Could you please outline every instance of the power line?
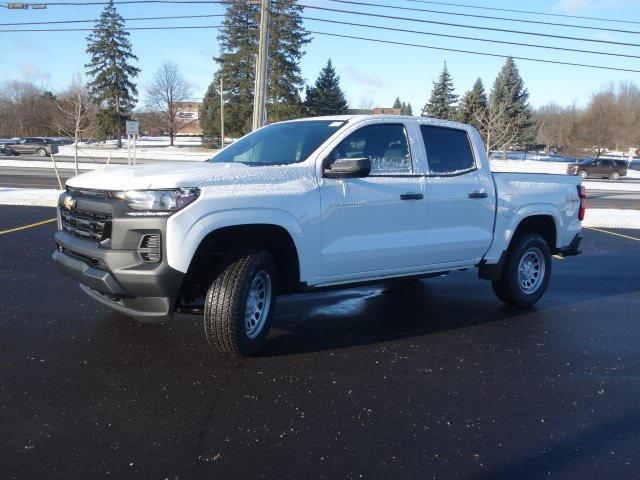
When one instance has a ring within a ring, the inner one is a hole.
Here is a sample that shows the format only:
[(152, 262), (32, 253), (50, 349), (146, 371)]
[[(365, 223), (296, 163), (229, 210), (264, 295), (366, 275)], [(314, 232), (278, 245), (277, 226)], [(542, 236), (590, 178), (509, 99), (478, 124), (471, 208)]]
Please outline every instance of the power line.
[(617, 19), (597, 17), (575, 15), (536, 11), (512, 9), (474, 5), (428, 0), (405, 0), (410, 2), (426, 4), (431, 4), (456, 7), (485, 10), (527, 14), (563, 18), (569, 18), (585, 20), (631, 24), (640, 24), (640, 21), (636, 21)]
[(496, 27), (484, 27), (475, 25), (461, 24), (414, 18), (380, 14), (365, 12), (324, 7), (313, 6), (299, 3), (298, 5), (302, 7), (317, 10), (358, 15), (372, 17), (415, 22), (472, 29), (510, 33), (559, 39), (581, 41), (614, 45), (640, 47), (640, 44), (621, 42), (606, 40), (567, 36), (551, 34), (530, 32), (517, 30), (494, 28)]
[(440, 14), (484, 19), (506, 21), (533, 24), (564, 27), (582, 29), (634, 34), (640, 34), (639, 31), (622, 30), (611, 28), (584, 25), (568, 24), (525, 19), (518, 19), (506, 17), (499, 17), (456, 12), (450, 12), (439, 10), (400, 6), (382, 4), (378, 3), (349, 0), (328, 0), (335, 3), (357, 5), (400, 10), (405, 11), (409, 11)]
[[(559, 51), (566, 51), (578, 53), (591, 54), (616, 57), (640, 59), (640, 55), (636, 55), (608, 52), (570, 48), (499, 40), (440, 33), (374, 25), (360, 23), (326, 19), (306, 16), (300, 16), (305, 20), (334, 24), (353, 26), (390, 31), (416, 34), (475, 41), (489, 43), (511, 45), (545, 49)], [(199, 15), (160, 16), (156, 17), (131, 17), (122, 19), (128, 21), (167, 20), (182, 19), (205, 18), (224, 17), (224, 14), (205, 14)], [(0, 26), (51, 25), (58, 24), (89, 23), (96, 23), (96, 19), (76, 19), (72, 20), (47, 21), (31, 22), (0, 23)], [(28, 31), (41, 31), (33, 29)], [(3, 30), (4, 33), (10, 30)], [(84, 31), (82, 29), (74, 31)]]
[[(116, 0), (111, 3), (116, 4), (222, 4), (226, 5), (230, 3), (230, 0)], [(70, 2), (39, 2), (38, 5), (43, 5), (47, 7), (52, 6), (86, 6), (107, 5), (111, 2), (105, 1), (73, 2)]]
[[(343, 38), (386, 44), (422, 48), (426, 49), (492, 57), (497, 58), (506, 58), (510, 57), (518, 60), (529, 61), (559, 65), (582, 67), (625, 72), (640, 73), (640, 70), (628, 69), (616, 67), (558, 61), (538, 58), (496, 54), (492, 53), (432, 46), (430, 45), (409, 43), (365, 37), (309, 30), (311, 34)], [(161, 26), (139, 27), (130, 27), (124, 29), (126, 30), (170, 30), (193, 29), (216, 29), (222, 26), (218, 26), (199, 25), (201, 26)], [(61, 32), (92, 31), (92, 29), (86, 28), (70, 28), (68, 29), (28, 29), (12, 30), (2, 29), (0, 32)]]
[[(144, 30), (173, 30), (196, 29), (217, 29), (222, 27), (219, 25), (212, 26), (208, 25), (201, 25), (197, 26), (160, 26), (138, 27), (127, 27), (123, 30), (131, 31)], [(93, 28), (53, 28), (51, 29), (0, 29), (0, 33), (20, 32), (23, 33), (30, 32), (28, 33), (39, 32), (90, 32), (94, 30)]]
[[(129, 21), (163, 20), (183, 19), (202, 18), (224, 17), (226, 14), (204, 14), (202, 15), (192, 15), (170, 16), (146, 17), (133, 17), (125, 18), (122, 20)], [(44, 21), (32, 22), (0, 23), (0, 26), (15, 26), (38, 25), (68, 24), (75, 23), (95, 23), (98, 19), (76, 19), (74, 20)]]
[(327, 23), (361, 27), (379, 29), (383, 30), (424, 35), (475, 41), (490, 43), (512, 45), (546, 49), (560, 51), (566, 51), (578, 53), (595, 54), (599, 55), (640, 59), (640, 55), (635, 55), (598, 51), (568, 48), (569, 47), (562, 47), (534, 44), (506, 41), (476, 37), (472, 37), (415, 30), (366, 24), (351, 22), (324, 19), (305, 16), (300, 17), (307, 20)]
[(421, 44), (417, 44), (378, 39), (325, 32), (309, 31), (309, 33), (320, 35), (360, 40), (395, 45), (415, 47), (436, 50), (477, 55), (501, 58), (511, 58), (519, 60), (570, 66), (574, 66), (626, 72), (636, 73), (640, 73), (640, 70), (628, 69), (588, 64), (575, 63), (559, 61), (528, 57), (522, 57), (510, 55), (504, 55), (475, 51), (432, 46)]

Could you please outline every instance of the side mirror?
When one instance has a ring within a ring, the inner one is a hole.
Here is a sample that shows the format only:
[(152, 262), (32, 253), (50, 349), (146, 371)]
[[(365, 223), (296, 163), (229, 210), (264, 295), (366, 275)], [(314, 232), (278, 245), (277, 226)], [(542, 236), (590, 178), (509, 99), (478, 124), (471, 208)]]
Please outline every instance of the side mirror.
[(369, 176), (372, 167), (370, 158), (346, 158), (335, 160), (330, 167), (324, 170), (324, 177), (337, 179), (342, 178), (363, 178)]

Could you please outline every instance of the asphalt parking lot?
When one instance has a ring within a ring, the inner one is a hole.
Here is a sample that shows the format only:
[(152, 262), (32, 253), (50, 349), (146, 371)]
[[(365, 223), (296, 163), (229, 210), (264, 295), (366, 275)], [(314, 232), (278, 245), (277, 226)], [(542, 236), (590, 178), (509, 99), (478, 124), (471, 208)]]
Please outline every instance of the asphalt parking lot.
[(3, 478), (270, 478), (478, 478), (561, 479), (638, 478), (640, 464), (640, 230), (586, 231), (583, 256), (554, 262), (550, 289), (536, 308), (524, 311), (505, 308), (494, 296), (489, 285), (470, 271), (425, 281), (282, 299), (269, 342), (261, 356), (240, 361), (223, 360), (207, 350), (198, 317), (180, 316), (166, 325), (142, 325), (107, 310), (84, 296), (74, 282), (56, 272), (50, 258), (54, 222), (19, 230), (12, 229), (55, 217), (53, 208), (0, 207), (0, 397), (1, 466)]

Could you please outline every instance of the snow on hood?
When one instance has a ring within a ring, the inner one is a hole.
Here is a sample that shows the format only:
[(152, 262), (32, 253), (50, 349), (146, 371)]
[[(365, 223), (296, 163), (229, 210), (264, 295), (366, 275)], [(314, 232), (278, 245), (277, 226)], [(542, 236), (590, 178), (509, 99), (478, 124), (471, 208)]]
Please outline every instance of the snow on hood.
[(235, 184), (258, 183), (291, 180), (293, 171), (298, 171), (292, 176), (299, 177), (301, 172), (299, 166), (285, 166), (253, 167), (237, 163), (218, 163), (204, 162), (184, 163), (158, 163), (135, 166), (125, 166), (109, 167), (80, 174), (68, 180), (66, 184), (72, 187), (102, 190), (114, 190), (157, 189), (181, 187), (194, 187), (209, 186), (219, 184)]

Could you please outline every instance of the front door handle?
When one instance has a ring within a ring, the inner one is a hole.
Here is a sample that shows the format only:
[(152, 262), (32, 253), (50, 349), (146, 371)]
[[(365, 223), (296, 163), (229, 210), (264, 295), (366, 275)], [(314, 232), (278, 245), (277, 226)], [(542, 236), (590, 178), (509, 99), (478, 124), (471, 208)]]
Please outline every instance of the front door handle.
[(484, 191), (475, 191), (468, 194), (468, 198), (473, 199), (479, 199), (486, 198), (488, 197), (488, 193)]
[(400, 197), (401, 200), (420, 200), (424, 198), (424, 195), (419, 193), (409, 193), (405, 194), (401, 194)]

